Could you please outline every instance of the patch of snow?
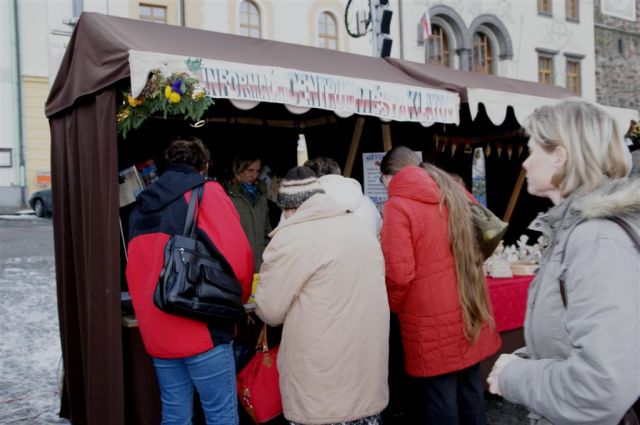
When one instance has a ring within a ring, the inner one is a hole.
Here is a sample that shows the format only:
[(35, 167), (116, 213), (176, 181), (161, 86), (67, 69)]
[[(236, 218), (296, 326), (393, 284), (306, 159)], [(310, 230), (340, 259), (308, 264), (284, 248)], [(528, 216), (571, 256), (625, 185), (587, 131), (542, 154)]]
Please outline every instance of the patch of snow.
[(0, 259), (0, 311), (2, 315), (0, 322), (0, 332), (2, 339), (0, 346), (0, 423), (37, 425), (68, 424), (67, 420), (57, 417), (60, 405), (61, 353), (58, 322), (54, 262), (54, 256), (33, 257)]

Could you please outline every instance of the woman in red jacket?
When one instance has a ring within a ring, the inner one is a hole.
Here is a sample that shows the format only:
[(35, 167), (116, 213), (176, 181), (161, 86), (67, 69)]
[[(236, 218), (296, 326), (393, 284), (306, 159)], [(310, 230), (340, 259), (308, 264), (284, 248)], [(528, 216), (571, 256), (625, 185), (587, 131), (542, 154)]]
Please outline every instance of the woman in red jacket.
[(207, 424), (238, 424), (235, 370), (232, 343), (235, 333), (235, 322), (231, 319), (221, 319), (205, 322), (163, 312), (154, 305), (153, 296), (163, 264), (165, 245), (172, 235), (182, 234), (192, 189), (204, 187), (197, 223), (199, 239), (209, 245), (214, 245), (229, 263), (242, 286), (244, 302), (250, 293), (253, 271), (253, 255), (234, 206), (220, 185), (206, 178), (210, 153), (200, 140), (195, 138), (186, 138), (173, 141), (165, 152), (165, 157), (169, 165), (160, 178), (137, 196), (137, 204), (129, 219), (130, 228), (126, 277), (145, 349), (153, 358), (162, 400), (162, 425), (191, 424), (194, 388), (198, 391)]
[(389, 196), (384, 208), (381, 242), (385, 260), (387, 289), (391, 311), (398, 315), (404, 351), (405, 371), (410, 377), (416, 399), (409, 407), (412, 424), (456, 425), (461, 424), (486, 424), (483, 393), (479, 370), (479, 362), (497, 351), (501, 342), (495, 329), (482, 268), (482, 258), (476, 245), (474, 230), (468, 205), (472, 198), (451, 176), (431, 165), (420, 166), (417, 156), (410, 149), (401, 146), (389, 151), (381, 162), (381, 177)]

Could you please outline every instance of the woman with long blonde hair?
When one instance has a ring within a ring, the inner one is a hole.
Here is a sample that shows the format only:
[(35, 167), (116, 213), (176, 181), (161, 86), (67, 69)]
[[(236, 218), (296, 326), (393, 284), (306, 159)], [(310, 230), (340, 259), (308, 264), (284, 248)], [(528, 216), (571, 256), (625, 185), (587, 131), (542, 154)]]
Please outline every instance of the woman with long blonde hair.
[(430, 164), (420, 164), (415, 153), (406, 147), (400, 146), (388, 151), (381, 163), (381, 178), (390, 196), (384, 207), (384, 221), (381, 238), (386, 268), (386, 282), (391, 311), (398, 315), (404, 351), (405, 370), (413, 385), (412, 393), (418, 398), (409, 406), (412, 424), (456, 425), (461, 424), (485, 424), (483, 393), (479, 370), (479, 362), (498, 351), (500, 340), (495, 329), (482, 268), (482, 257), (476, 243), (469, 204), (473, 199), (458, 182), (445, 172)]

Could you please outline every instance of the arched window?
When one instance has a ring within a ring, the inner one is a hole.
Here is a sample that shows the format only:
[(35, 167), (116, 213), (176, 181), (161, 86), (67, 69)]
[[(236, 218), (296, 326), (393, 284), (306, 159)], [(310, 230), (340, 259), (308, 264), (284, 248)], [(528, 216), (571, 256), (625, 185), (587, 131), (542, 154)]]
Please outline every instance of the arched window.
[(320, 14), (318, 21), (318, 47), (331, 49), (338, 50), (338, 37), (336, 21), (334, 17), (328, 12), (324, 12)]
[(428, 38), (427, 47), (427, 63), (448, 67), (450, 66), (449, 41), (447, 34), (442, 26), (434, 24), (432, 27), (432, 35)]
[(260, 13), (257, 7), (253, 2), (245, 0), (240, 5), (240, 13), (239, 20), (240, 24), (239, 33), (241, 35), (259, 38), (261, 37)]
[(493, 53), (491, 44), (491, 40), (487, 34), (480, 32), (475, 32), (473, 38), (472, 65), (472, 71), (487, 74), (493, 74)]

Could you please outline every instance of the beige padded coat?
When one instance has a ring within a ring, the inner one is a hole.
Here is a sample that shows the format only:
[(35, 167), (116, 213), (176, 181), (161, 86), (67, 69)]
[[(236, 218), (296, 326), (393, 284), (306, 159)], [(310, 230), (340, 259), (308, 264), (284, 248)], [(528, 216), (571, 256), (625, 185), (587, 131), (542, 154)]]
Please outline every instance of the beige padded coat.
[(316, 194), (303, 203), (294, 214), (279, 225), (271, 234), (272, 240), (265, 250), (256, 297), (257, 315), (269, 325), (285, 324), (278, 359), (284, 414), (288, 420), (305, 424), (325, 424), (354, 420), (380, 413), (388, 403), (387, 369), (388, 358), (389, 309), (385, 287), (384, 262), (380, 247), (375, 236), (362, 221), (324, 194)]

